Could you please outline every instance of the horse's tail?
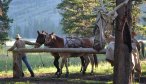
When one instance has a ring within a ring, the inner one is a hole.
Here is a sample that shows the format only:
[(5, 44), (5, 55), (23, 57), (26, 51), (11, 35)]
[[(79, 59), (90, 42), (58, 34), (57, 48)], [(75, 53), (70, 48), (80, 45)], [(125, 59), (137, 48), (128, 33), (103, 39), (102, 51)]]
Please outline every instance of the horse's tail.
[(145, 45), (142, 41), (138, 42), (141, 44), (141, 52), (144, 59), (145, 55), (144, 57), (145, 54), (145, 48), (144, 50), (145, 46)]
[(98, 67), (98, 59), (96, 55), (97, 54), (93, 54), (94, 59), (95, 67)]

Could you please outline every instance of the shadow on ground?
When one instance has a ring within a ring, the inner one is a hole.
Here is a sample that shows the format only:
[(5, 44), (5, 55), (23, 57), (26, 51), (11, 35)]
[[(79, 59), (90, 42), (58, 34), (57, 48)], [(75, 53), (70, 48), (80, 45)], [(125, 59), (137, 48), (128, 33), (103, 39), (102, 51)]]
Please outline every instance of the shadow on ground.
[[(77, 73), (71, 74), (70, 73), (69, 78), (65, 78), (65, 75), (63, 75), (59, 78), (54, 77), (54, 74), (50, 73), (45, 73), (47, 74), (41, 74), (41, 75), (39, 74), (34, 77), (25, 77), (17, 79), (10, 77), (12, 78), (0, 78), (0, 84), (10, 83), (11, 84), (18, 82), (20, 83), (20, 82), (24, 84), (26, 83), (29, 84), (49, 84), (47, 83), (52, 84), (112, 84), (113, 79), (113, 75), (112, 74), (108, 75), (102, 74), (96, 74), (92, 75), (90, 74), (82, 75), (81, 73)], [(140, 84), (146, 84), (146, 77), (141, 77), (140, 80)], [(135, 80), (138, 81), (138, 79)]]
[(13, 77), (9, 78), (2, 78), (0, 79), (0, 83), (7, 83), (5, 82), (10, 83), (22, 82), (26, 83), (27, 81), (27, 84), (31, 83), (36, 84), (49, 84), (47, 83), (52, 84), (98, 84), (96, 83), (101, 84), (105, 84), (109, 83), (108, 84), (112, 82), (112, 77), (113, 79), (112, 75), (95, 74), (93, 75), (89, 74), (83, 75), (79, 73), (71, 74), (70, 73), (69, 78), (65, 78), (65, 75), (63, 75), (59, 78), (54, 77), (54, 74), (50, 73), (46, 73), (46, 74), (37, 75), (33, 78), (34, 77), (25, 77), (17, 79), (11, 78)]

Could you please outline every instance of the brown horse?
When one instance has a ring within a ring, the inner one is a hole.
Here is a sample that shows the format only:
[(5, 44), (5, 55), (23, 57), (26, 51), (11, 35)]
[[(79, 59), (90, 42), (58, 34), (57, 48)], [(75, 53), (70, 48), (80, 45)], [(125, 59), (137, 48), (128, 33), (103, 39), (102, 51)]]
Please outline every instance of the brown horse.
[[(48, 34), (46, 35), (45, 44), (46, 46), (52, 48), (71, 48), (69, 47), (76, 48), (80, 48), (80, 47), (84, 48), (88, 48), (93, 46), (93, 41), (89, 40), (91, 39), (83, 38), (78, 38), (76, 37), (71, 39), (72, 41), (70, 42), (66, 40), (65, 39), (55, 35), (54, 33), (50, 33), (52, 34)], [(66, 77), (68, 77), (69, 72), (68, 67), (67, 58), (72, 57), (83, 57), (85, 60), (85, 66), (81, 68), (83, 68), (83, 72), (84, 74), (89, 63), (89, 59), (90, 59), (92, 67), (91, 72), (92, 74), (93, 72), (94, 65), (97, 65), (97, 59), (96, 55), (84, 53), (58, 53), (59, 55), (62, 59), (61, 67), (60, 67), (61, 69), (61, 71), (65, 63), (66, 71)]]
[[(82, 68), (82, 73), (85, 74), (85, 72), (90, 60), (91, 60), (92, 67), (91, 72), (92, 73), (93, 73), (93, 69), (94, 65), (93, 64), (97, 65), (97, 60), (96, 55), (95, 53), (93, 57), (85, 57), (81, 56), (80, 58), (81, 60), (82, 66), (81, 70)], [(81, 44), (80, 42), (81, 42), (79, 38), (76, 38), (72, 39), (74, 38), (66, 38), (67, 42), (66, 42), (65, 46), (74, 48), (81, 47)], [(37, 31), (38, 33), (37, 39), (36, 42), (37, 43), (40, 45), (36, 45), (35, 48), (37, 48), (41, 46), (41, 45), (45, 43), (45, 39), (47, 36), (46, 37), (47, 33), (42, 31), (42, 32)], [(54, 74), (59, 77), (61, 74), (61, 72), (59, 66), (59, 61), (58, 63), (59, 57), (60, 59), (59, 53), (52, 53), (51, 53), (53, 57), (54, 55), (55, 61), (54, 59), (54, 64), (57, 69), (57, 72)], [(91, 43), (86, 43), (90, 41), (84, 38), (83, 40), (87, 42), (82, 42), (82, 44), (84, 44), (82, 47), (91, 47), (91, 44), (90, 46)], [(52, 48), (56, 47), (53, 42), (52, 43), (46, 44), (44, 45), (48, 46), (49, 44), (49, 47), (54, 47)], [(76, 39), (76, 45), (75, 43), (75, 39)], [(73, 54), (71, 55), (75, 55), (77, 54)], [(87, 46), (84, 46), (85, 45)]]
[[(38, 35), (36, 41), (36, 43), (39, 45), (35, 45), (35, 48), (38, 48), (45, 43), (46, 33), (45, 35), (42, 30), (42, 33), (38, 31), (37, 30)], [(54, 74), (56, 75), (60, 74), (59, 61), (60, 56), (59, 55), (58, 53), (52, 53), (51, 53), (53, 57), (54, 55), (54, 65), (57, 69), (56, 73)]]

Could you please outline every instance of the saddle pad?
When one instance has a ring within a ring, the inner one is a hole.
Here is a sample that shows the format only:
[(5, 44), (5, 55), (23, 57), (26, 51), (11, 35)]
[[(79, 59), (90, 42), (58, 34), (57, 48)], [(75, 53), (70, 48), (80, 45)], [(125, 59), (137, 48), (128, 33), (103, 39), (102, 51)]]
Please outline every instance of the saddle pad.
[(77, 48), (82, 47), (82, 42), (80, 38), (76, 37), (66, 37), (64, 40), (64, 44), (66, 48)]

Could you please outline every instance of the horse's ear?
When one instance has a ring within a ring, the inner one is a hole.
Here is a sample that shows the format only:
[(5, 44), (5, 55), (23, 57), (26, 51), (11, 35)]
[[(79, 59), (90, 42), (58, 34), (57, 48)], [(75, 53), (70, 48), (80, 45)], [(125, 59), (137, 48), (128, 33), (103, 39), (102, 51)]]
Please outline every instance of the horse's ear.
[(46, 31), (45, 33), (48, 35), (48, 33)]
[(37, 29), (37, 33), (40, 34), (40, 33)]
[(51, 38), (54, 39), (56, 39), (55, 33), (53, 31), (51, 34)]
[(47, 35), (48, 33), (44, 31), (42, 31), (42, 34)]
[(55, 33), (53, 32), (50, 34), (55, 36)]
[(56, 36), (55, 35), (51, 35), (51, 38), (56, 40)]
[(44, 33), (44, 30), (42, 30), (42, 33)]
[(54, 35), (54, 32), (52, 32), (51, 35)]

